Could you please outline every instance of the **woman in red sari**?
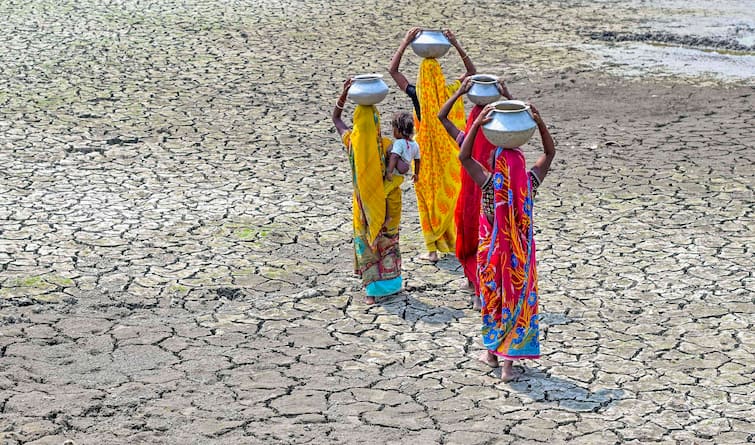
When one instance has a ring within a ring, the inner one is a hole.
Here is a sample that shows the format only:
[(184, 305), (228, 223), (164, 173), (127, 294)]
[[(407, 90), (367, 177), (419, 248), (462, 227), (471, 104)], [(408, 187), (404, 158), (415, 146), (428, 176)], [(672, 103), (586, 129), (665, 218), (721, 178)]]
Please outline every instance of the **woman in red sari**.
[(513, 361), (520, 359), (535, 359), (540, 357), (538, 302), (539, 298), (537, 280), (535, 242), (533, 236), (533, 200), (539, 186), (545, 178), (555, 154), (554, 143), (542, 118), (535, 107), (531, 105), (532, 115), (538, 127), (544, 151), (531, 169), (527, 170), (523, 153), (518, 149), (496, 148), (488, 161), (489, 169), (473, 158), (472, 151), (480, 126), (489, 121), (488, 115), (493, 107), (487, 105), (474, 120), (462, 144), (459, 157), (465, 170), (481, 190), (481, 211), (479, 215), (479, 242), (477, 266), (480, 290), (483, 344), (487, 349), (479, 359), (492, 367), (498, 367), (500, 357), (504, 360), (501, 375), (502, 380), (507, 381), (513, 379)]
[[(478, 223), (481, 193), (479, 188), (464, 169), (461, 173), (461, 189), (455, 210), (455, 221), (457, 233), (455, 249), (456, 255), (463, 268), (467, 281), (466, 287), (474, 292), (472, 300), (474, 310), (480, 310), (479, 291), (479, 281), (477, 275)], [(462, 132), (448, 117), (451, 108), (461, 95), (466, 94), (472, 85), (469, 77), (464, 80), (460, 89), (443, 105), (438, 114), (438, 118), (450, 136), (461, 146), (468, 130), (483, 109), (481, 105), (475, 105), (468, 116), (466, 129)], [(474, 141), (474, 145), (472, 149), (472, 158), (486, 164), (495, 147), (481, 132)], [(497, 85), (501, 95), (507, 99), (513, 99), (502, 78)]]

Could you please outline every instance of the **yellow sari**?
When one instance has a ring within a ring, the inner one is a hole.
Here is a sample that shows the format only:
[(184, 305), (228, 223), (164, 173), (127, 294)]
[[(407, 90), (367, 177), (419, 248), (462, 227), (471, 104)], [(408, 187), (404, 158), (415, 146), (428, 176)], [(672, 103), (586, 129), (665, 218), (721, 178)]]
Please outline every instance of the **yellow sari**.
[(347, 147), (352, 170), (353, 190), (353, 216), (355, 273), (361, 277), (368, 296), (384, 296), (398, 292), (402, 289), (401, 262), (399, 244), (399, 228), (402, 205), (400, 184), (404, 177), (396, 175), (387, 188), (384, 184), (385, 161), (386, 153), (390, 148), (391, 140), (381, 137), (379, 113), (376, 107), (357, 105), (353, 118), (354, 129), (343, 134), (343, 143)]
[[(415, 122), (417, 130), (416, 140), (420, 148), (421, 167), (418, 181), (415, 185), (421, 226), (428, 251), (451, 252), (455, 250), (456, 236), (454, 217), (456, 203), (460, 190), (460, 163), (458, 159), (458, 147), (455, 141), (450, 137), (437, 117), (440, 108), (460, 86), (459, 80), (447, 85), (437, 59), (425, 59), (421, 62), (417, 86), (417, 93), (423, 120)], [(463, 101), (459, 100), (454, 104), (448, 118), (459, 128), (465, 128), (465, 117)]]

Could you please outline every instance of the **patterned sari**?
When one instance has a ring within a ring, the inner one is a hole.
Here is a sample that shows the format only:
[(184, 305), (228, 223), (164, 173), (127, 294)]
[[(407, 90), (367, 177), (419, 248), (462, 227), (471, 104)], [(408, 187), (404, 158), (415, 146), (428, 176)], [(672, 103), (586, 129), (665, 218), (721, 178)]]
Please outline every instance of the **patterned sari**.
[[(477, 274), (477, 255), (479, 230), (478, 225), (480, 212), (481, 192), (479, 187), (463, 168), (461, 174), (461, 189), (455, 212), (455, 217), (457, 234), (456, 247), (456, 256), (463, 267), (465, 276), (473, 283), (476, 294), (479, 294), (479, 282)], [(474, 142), (472, 157), (484, 166), (489, 166), (489, 157), (495, 146), (489, 142), (483, 133), (479, 130)], [(482, 110), (483, 106), (475, 105), (468, 116), (465, 132), (469, 134), (469, 128)]]
[(482, 304), (482, 334), (484, 346), (493, 353), (506, 359), (536, 358), (540, 356), (538, 313), (538, 294), (535, 247), (532, 222), (533, 210), (532, 189), (523, 154), (518, 150), (503, 149), (499, 147), (496, 152), (494, 179), (495, 211), (493, 225), (482, 212), (479, 219), (478, 269)]
[[(420, 66), (417, 89), (421, 112), (424, 117), (421, 121), (414, 120), (417, 131), (416, 139), (420, 148), (421, 166), (418, 181), (415, 185), (421, 226), (428, 251), (449, 252), (455, 248), (456, 238), (454, 219), (454, 211), (460, 188), (460, 163), (458, 159), (458, 147), (437, 118), (440, 108), (460, 86), (459, 80), (447, 85), (437, 59), (423, 59)], [(458, 100), (449, 114), (449, 119), (458, 127), (464, 127), (464, 114), (463, 101)]]
[[(399, 248), (399, 228), (402, 205), (400, 183), (404, 178), (399, 175), (394, 176), (392, 187), (384, 187), (383, 178), (385, 170), (385, 156), (391, 145), (391, 141), (380, 135), (380, 119), (377, 107), (357, 105), (353, 117), (354, 129), (343, 134), (343, 143), (347, 148), (351, 165), (353, 185), (353, 217), (355, 274), (361, 277), (367, 295), (375, 297), (389, 295), (399, 292), (402, 286), (400, 249)], [(385, 225), (386, 218), (390, 218), (389, 222)]]

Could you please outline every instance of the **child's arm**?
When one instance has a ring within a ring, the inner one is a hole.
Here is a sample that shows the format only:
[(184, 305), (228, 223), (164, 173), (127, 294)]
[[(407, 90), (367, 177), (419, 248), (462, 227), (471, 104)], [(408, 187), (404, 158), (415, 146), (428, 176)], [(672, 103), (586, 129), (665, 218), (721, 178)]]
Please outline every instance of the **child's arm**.
[(386, 169), (385, 180), (388, 181), (392, 180), (393, 176), (393, 171), (395, 170), (397, 163), (398, 159), (398, 155), (395, 153), (390, 152), (389, 157), (389, 161)]
[(344, 80), (343, 88), (342, 92), (333, 110), (332, 115), (332, 119), (337, 131), (338, 131), (339, 135), (343, 135), (350, 128), (342, 121), (341, 114), (347, 98), (347, 94), (352, 82), (351, 78)]
[(539, 112), (534, 105), (530, 104), (533, 117), (538, 126), (538, 128), (543, 145), (544, 154), (539, 157), (532, 169), (542, 183), (549, 170), (551, 164), (556, 152), (554, 142)]
[(409, 83), (405, 76), (399, 71), (399, 66), (405, 50), (408, 45), (414, 40), (421, 30), (419, 27), (414, 27), (409, 30), (391, 59), (388, 70), (391, 76), (394, 80), (401, 91), (405, 91)]
[(451, 30), (448, 29), (444, 31), (444, 35), (448, 38), (449, 42), (455, 47), (464, 64), (467, 72), (458, 79), (461, 80), (473, 75), (477, 72), (475, 66), (469, 57), (459, 43), (456, 38), (454, 34)]
[(414, 159), (414, 174), (412, 178), (412, 179), (415, 184), (418, 180), (420, 169), (420, 160), (421, 159), (418, 158)]
[(448, 119), (448, 115), (456, 101), (459, 97), (467, 92), (471, 86), (471, 82), (469, 78), (466, 78), (462, 83), (461, 87), (449, 98), (441, 108), (437, 116), (450, 136), (455, 140), (456, 140), (460, 132), (458, 128)]
[(486, 105), (479, 115), (477, 116), (463, 142), (458, 157), (466, 171), (479, 187), (483, 186), (488, 176), (488, 172), (479, 162), (472, 158), (472, 151), (479, 127), (493, 119), (487, 115), (494, 107), (490, 105)]

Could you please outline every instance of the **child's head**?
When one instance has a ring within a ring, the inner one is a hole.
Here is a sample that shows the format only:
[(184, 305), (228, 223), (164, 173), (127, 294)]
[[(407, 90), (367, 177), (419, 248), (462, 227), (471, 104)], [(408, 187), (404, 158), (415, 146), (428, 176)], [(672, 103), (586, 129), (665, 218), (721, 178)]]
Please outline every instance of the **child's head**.
[(407, 112), (399, 112), (394, 115), (392, 121), (392, 125), (395, 138), (403, 138), (407, 139), (411, 138), (414, 132), (414, 122), (413, 118), (411, 114)]

